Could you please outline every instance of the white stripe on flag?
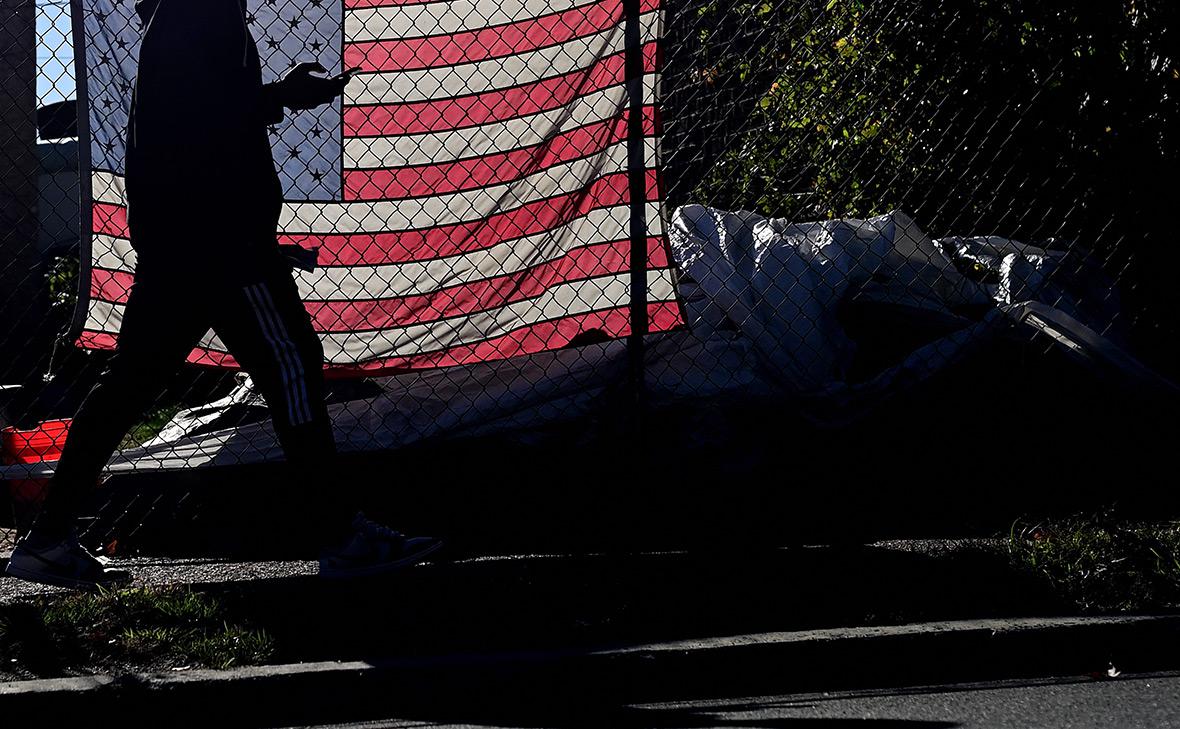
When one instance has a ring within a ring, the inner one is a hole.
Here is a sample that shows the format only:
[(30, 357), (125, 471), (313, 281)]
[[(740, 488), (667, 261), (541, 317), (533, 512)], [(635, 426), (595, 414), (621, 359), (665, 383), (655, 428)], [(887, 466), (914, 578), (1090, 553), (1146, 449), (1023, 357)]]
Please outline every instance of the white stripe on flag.
[(102, 234), (94, 234), (91, 240), (91, 258), (93, 267), (118, 271), (133, 272), (137, 261), (136, 253), (131, 247), (129, 240)]
[(92, 192), (92, 199), (96, 202), (103, 202), (122, 205), (126, 205), (125, 186), (125, 178), (121, 175), (117, 175), (104, 171), (94, 170), (91, 176)]

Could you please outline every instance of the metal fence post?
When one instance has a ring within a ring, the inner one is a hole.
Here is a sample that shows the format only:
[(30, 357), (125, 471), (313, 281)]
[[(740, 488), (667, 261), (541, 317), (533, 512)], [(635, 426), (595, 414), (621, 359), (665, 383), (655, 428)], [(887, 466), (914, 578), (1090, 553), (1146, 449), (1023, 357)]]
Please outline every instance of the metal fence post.
[(632, 437), (640, 437), (644, 400), (644, 337), (648, 328), (647, 303), (647, 171), (643, 117), (643, 100), (644, 51), (641, 33), (641, 0), (624, 0), (625, 26), (625, 70), (628, 100), (628, 169), (630, 213), (630, 334), (627, 341), (631, 395), (631, 413)]
[(36, 370), (39, 350), (29, 344), (40, 338), (39, 326), (44, 316), (47, 301), (40, 289), (41, 259), (38, 249), (37, 199), (38, 167), (36, 144), (36, 56), (35, 8), (32, 0), (5, 0), (0, 6), (0, 171), (0, 262), (0, 311), (0, 346), (5, 356), (0, 368), (0, 385), (27, 381)]
[(85, 324), (90, 297), (90, 278), (93, 225), (92, 155), (90, 133), (89, 81), (86, 71), (86, 38), (82, 0), (70, 0), (71, 18), (74, 46), (74, 72), (76, 95), (76, 124), (78, 143), (78, 179), (79, 209), (81, 214), (78, 251), (79, 265), (77, 301), (74, 313), (67, 330), (60, 334), (60, 340), (69, 344), (80, 334)]

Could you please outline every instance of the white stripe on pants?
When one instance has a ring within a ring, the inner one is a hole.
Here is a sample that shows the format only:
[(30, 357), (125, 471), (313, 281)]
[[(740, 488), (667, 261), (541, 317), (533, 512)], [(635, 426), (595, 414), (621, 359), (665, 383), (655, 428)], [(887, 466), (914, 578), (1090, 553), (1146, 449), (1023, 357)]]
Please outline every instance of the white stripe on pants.
[(270, 345), (286, 391), (289, 421), (292, 426), (304, 424), (312, 420), (304, 372), (298, 352), (274, 306), (270, 293), (264, 284), (256, 284), (245, 288), (247, 297), (253, 308), (264, 336)]

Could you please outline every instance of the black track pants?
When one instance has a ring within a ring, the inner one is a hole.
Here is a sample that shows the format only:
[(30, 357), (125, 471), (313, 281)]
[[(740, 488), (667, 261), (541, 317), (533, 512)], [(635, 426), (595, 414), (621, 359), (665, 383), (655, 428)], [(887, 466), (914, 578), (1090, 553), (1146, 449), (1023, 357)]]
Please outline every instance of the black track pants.
[[(69, 528), (78, 516), (83, 500), (98, 480), (102, 470), (122, 438), (152, 404), (204, 334), (212, 328), (241, 366), (250, 374), (268, 404), (278, 437), (294, 475), (312, 482), (328, 477), (335, 447), (324, 401), (322, 346), (301, 301), (290, 270), (277, 255), (256, 275), (243, 277), (247, 284), (209, 284), (206, 277), (200, 283), (185, 275), (137, 275), (126, 306), (115, 355), (74, 418), (37, 527), (54, 532)], [(327, 510), (342, 521), (347, 509), (339, 504)], [(306, 491), (294, 498), (307, 498)]]

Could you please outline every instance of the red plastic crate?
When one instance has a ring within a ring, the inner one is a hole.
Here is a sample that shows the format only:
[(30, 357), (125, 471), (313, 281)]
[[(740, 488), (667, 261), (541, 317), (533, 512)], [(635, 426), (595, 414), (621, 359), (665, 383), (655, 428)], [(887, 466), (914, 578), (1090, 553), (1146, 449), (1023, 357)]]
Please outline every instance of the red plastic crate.
[[(19, 430), (13, 427), (4, 428), (0, 433), (0, 458), (6, 464), (24, 464), (59, 460), (72, 419), (47, 420), (31, 430)], [(48, 478), (32, 479), (15, 479), (8, 482), (12, 501), (17, 510), (39, 503), (44, 499)]]

